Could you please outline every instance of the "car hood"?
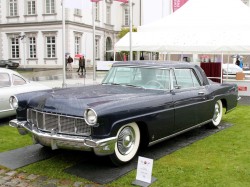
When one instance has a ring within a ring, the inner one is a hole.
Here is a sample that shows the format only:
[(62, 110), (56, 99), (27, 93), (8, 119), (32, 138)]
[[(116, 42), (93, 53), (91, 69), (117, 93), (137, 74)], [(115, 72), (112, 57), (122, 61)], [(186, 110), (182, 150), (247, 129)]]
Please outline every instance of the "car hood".
[(138, 105), (151, 97), (153, 98), (157, 94), (162, 93), (165, 91), (157, 90), (148, 90), (140, 88), (129, 87), (125, 86), (101, 85), (93, 85), (95, 86), (75, 87), (55, 90), (46, 92), (46, 93), (31, 98), (29, 102), (29, 107), (36, 109), (36, 110), (66, 115), (79, 116), (83, 116), (83, 113), (86, 108), (93, 108), (99, 111), (108, 110), (111, 108), (117, 107), (128, 106), (130, 103), (133, 104), (137, 103)]

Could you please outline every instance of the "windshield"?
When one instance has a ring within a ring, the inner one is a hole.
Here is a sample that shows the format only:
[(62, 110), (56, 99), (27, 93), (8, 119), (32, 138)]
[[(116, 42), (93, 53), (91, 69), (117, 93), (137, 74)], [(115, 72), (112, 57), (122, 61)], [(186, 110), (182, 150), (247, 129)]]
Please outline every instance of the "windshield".
[(169, 74), (169, 69), (146, 68), (141, 67), (112, 67), (107, 75), (103, 81), (102, 84), (111, 84), (129, 86), (141, 87), (147, 89), (160, 89), (164, 90), (169, 89), (169, 82), (170, 78)]

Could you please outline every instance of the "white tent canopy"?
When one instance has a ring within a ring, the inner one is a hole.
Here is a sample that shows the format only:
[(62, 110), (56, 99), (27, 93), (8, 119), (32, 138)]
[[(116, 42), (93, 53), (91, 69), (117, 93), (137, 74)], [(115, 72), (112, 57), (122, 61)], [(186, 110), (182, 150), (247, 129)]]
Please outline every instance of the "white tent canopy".
[[(132, 33), (132, 51), (147, 51), (170, 52), (197, 53), (195, 52), (204, 53), (250, 53), (250, 8), (245, 5), (241, 0), (189, 0), (185, 5), (174, 13), (160, 20), (150, 24), (139, 27), (137, 33)], [(129, 33), (115, 44), (115, 51), (129, 51)]]

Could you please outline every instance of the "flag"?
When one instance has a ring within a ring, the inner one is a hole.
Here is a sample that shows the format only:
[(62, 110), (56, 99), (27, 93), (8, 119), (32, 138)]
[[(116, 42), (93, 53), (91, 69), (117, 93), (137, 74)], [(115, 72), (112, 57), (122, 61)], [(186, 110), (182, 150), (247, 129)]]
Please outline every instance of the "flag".
[(172, 9), (173, 7), (173, 12), (174, 12), (185, 4), (188, 0), (173, 0), (172, 5), (173, 5)]
[(116, 1), (126, 3), (128, 3), (128, 0), (113, 0)]
[(64, 2), (64, 7), (66, 8), (70, 8), (75, 9), (73, 8), (78, 9), (82, 9), (84, 0), (63, 0)]

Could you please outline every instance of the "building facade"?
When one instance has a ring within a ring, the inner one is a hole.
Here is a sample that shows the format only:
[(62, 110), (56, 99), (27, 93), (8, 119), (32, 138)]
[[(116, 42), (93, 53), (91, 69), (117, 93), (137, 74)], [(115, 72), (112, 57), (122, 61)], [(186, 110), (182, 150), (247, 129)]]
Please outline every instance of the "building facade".
[[(0, 0), (0, 59), (8, 59), (19, 62), (21, 67), (40, 68), (48, 68), (61, 67), (65, 61), (62, 49), (63, 44), (62, 35), (63, 34), (62, 23), (63, 17), (62, 12), (61, 0)], [(110, 52), (113, 48), (114, 43), (118, 40), (118, 34), (122, 27), (129, 27), (129, 4), (111, 0), (102, 0), (97, 3), (93, 3), (88, 0), (84, 0), (83, 6), (78, 9), (71, 9), (65, 8), (64, 14), (65, 16), (65, 52), (73, 57), (77, 54), (82, 53), (85, 57), (87, 66), (93, 65), (93, 51), (95, 52), (95, 60), (109, 60), (112, 54)], [(133, 0), (132, 12), (133, 16), (133, 25), (136, 27), (140, 25), (141, 20), (140, 16), (141, 12), (141, 0)], [(93, 50), (93, 22), (92, 6), (94, 6), (96, 13), (94, 17), (95, 21), (95, 50)], [(73, 66), (78, 66), (78, 61), (75, 59)]]
[[(21, 67), (40, 68), (48, 68), (61, 67), (65, 61), (65, 53), (69, 54), (73, 57), (78, 53), (84, 54), (87, 66), (93, 66), (93, 60), (110, 60), (112, 55), (113, 45), (119, 40), (118, 35), (119, 31), (124, 27), (129, 27), (129, 4), (113, 0), (102, 0), (97, 3), (92, 3), (91, 0), (84, 0), (83, 6), (78, 9), (65, 9), (64, 13), (65, 17), (65, 51), (63, 52), (62, 45), (63, 47), (62, 11), (61, 0), (0, 0), (0, 59), (8, 59), (19, 62)], [(132, 25), (135, 27), (154, 21), (170, 14), (173, 12), (173, 6), (187, 0), (132, 0), (133, 4), (132, 9)], [(93, 43), (93, 25), (92, 6), (94, 6), (96, 13), (94, 17), (95, 23), (95, 40)], [(78, 62), (76, 58), (72, 66), (78, 66)], [(241, 0), (248, 6), (249, 6), (249, 0)], [(95, 41), (95, 49), (92, 48)], [(93, 53), (95, 53), (95, 59), (93, 59)]]

